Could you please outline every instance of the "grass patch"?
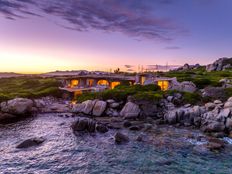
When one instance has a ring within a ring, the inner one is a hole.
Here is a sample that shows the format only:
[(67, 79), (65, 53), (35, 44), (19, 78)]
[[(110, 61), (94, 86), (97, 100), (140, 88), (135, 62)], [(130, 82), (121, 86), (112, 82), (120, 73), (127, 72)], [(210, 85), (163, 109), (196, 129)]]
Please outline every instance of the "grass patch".
[(196, 69), (183, 71), (178, 71), (160, 72), (156, 73), (161, 76), (172, 77), (176, 77), (178, 81), (182, 82), (183, 81), (191, 81), (200, 89), (202, 89), (209, 86), (216, 87), (221, 86), (222, 85), (218, 82), (223, 78), (227, 78), (232, 80), (232, 72), (230, 69), (223, 71), (219, 71), (207, 72), (204, 67), (203, 66)]
[(0, 90), (0, 102), (18, 97), (31, 98), (37, 98), (45, 96), (50, 96), (59, 97), (61, 96), (61, 92), (59, 89), (60, 84), (59, 81), (53, 78), (40, 78), (34, 77), (36, 78), (28, 77), (18, 77), (16, 78), (8, 78), (0, 79), (0, 85), (1, 83)]
[(86, 100), (100, 99), (103, 100), (113, 99), (117, 101), (126, 101), (128, 96), (132, 96), (136, 99), (143, 100), (147, 99), (148, 100), (157, 100), (161, 98), (163, 92), (161, 91), (159, 86), (155, 85), (145, 85), (147, 86), (137, 85), (128, 86), (126, 85), (120, 85), (111, 90), (107, 90), (102, 92), (88, 93), (82, 94), (84, 95), (78, 96), (75, 100), (78, 102), (82, 102)]
[(168, 90), (170, 91), (165, 91), (165, 95), (168, 96), (168, 95), (173, 96), (176, 94), (174, 93), (180, 93), (182, 95), (181, 102), (183, 104), (190, 104), (194, 105), (198, 104), (202, 104), (204, 101), (200, 93), (194, 92), (196, 93), (185, 92), (173, 90)]

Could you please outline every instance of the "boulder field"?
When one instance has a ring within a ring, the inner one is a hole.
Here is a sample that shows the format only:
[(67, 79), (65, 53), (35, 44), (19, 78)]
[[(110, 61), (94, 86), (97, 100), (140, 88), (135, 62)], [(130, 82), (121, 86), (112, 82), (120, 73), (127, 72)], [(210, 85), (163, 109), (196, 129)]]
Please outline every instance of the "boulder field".
[(61, 113), (70, 112), (69, 104), (67, 104), (63, 101), (61, 99), (61, 101), (52, 97), (44, 97), (44, 98), (32, 100), (33, 99), (21, 98), (17, 98), (0, 103), (0, 124), (5, 123), (9, 123), (14, 122), (26, 117), (31, 116), (37, 113)]
[[(119, 129), (124, 128), (133, 131), (146, 131), (158, 124), (168, 124), (176, 126), (181, 126), (197, 128), (210, 135), (219, 138), (226, 136), (232, 137), (232, 96), (225, 102), (218, 100), (213, 101), (200, 106), (198, 105), (192, 106), (191, 104), (181, 105), (175, 105), (176, 101), (182, 96), (176, 94), (173, 96), (167, 96), (158, 102), (136, 101), (129, 97), (126, 103), (124, 102), (117, 102), (111, 99), (106, 101), (100, 100), (88, 100), (81, 103), (69, 105), (59, 103), (63, 106), (56, 109), (57, 110), (52, 109), (55, 102), (51, 102), (51, 104), (47, 104), (41, 100), (34, 100), (22, 98), (18, 98), (1, 103), (0, 123), (11, 122), (34, 114), (35, 113), (43, 113), (47, 111), (52, 112), (68, 113), (74, 116), (81, 116), (72, 126), (72, 128), (75, 133), (80, 132), (97, 133), (106, 133), (110, 129)], [(115, 138), (118, 139), (118, 134)]]
[[(98, 100), (88, 100), (82, 103), (76, 104), (72, 106), (72, 112), (79, 114), (86, 114), (91, 116), (95, 118), (100, 117), (104, 117), (121, 118), (125, 120), (140, 120), (145, 118), (149, 116), (158, 123), (163, 123), (180, 126), (193, 127), (198, 128), (207, 133), (213, 136), (222, 137), (228, 135), (232, 136), (232, 96), (224, 103), (219, 100), (215, 100), (214, 102), (209, 102), (202, 106), (187, 104), (180, 107), (176, 107), (174, 103), (176, 97), (171, 96), (167, 96), (166, 98), (155, 104), (149, 104), (145, 102), (138, 102), (129, 100), (128, 102), (124, 104), (121, 102), (116, 102), (113, 100), (104, 101)], [(131, 130), (138, 129), (135, 127), (131, 128)], [(117, 106), (116, 108), (113, 106)]]
[(181, 107), (177, 108), (173, 108), (167, 111), (164, 115), (164, 120), (169, 124), (177, 124), (185, 126), (194, 126), (201, 129), (203, 131), (217, 137), (222, 137), (226, 135), (226, 134), (231, 136), (232, 134), (232, 97), (231, 97), (224, 103), (220, 102), (222, 101), (216, 100), (212, 103), (207, 103), (203, 106), (194, 106), (188, 105)]
[(24, 98), (17, 98), (15, 99), (4, 102), (3, 101), (0, 105), (0, 123), (9, 122), (11, 122), (22, 118), (27, 116), (32, 115), (32, 114), (35, 110), (34, 106), (34, 102), (32, 100)]

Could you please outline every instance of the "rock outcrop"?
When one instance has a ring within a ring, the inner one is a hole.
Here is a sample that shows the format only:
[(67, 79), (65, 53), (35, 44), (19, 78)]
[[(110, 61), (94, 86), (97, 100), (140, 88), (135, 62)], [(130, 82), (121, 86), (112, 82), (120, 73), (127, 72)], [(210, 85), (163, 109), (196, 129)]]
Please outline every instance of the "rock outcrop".
[(176, 82), (171, 84), (170, 87), (171, 90), (175, 90), (187, 92), (195, 92), (197, 90), (196, 86), (193, 82), (189, 81), (177, 82), (176, 80)]
[(0, 124), (3, 123), (9, 123), (20, 118), (18, 118), (19, 116), (11, 114), (0, 112)]
[(117, 132), (114, 137), (115, 138), (115, 142), (118, 144), (121, 144), (129, 142), (129, 140), (128, 136), (125, 135), (125, 134), (118, 132)]
[(227, 95), (228, 95), (223, 87), (208, 87), (204, 88), (203, 90), (201, 90), (203, 98), (204, 97), (208, 97), (212, 99), (217, 100), (225, 101), (227, 99)]
[(220, 84), (221, 82), (222, 87), (225, 88), (232, 88), (232, 80), (227, 78), (222, 78), (224, 79), (220, 79), (219, 82)]
[(107, 104), (105, 101), (96, 101), (95, 105), (94, 105), (92, 114), (95, 116), (101, 116), (104, 112), (106, 110)]
[(2, 112), (16, 115), (20, 115), (31, 114), (33, 105), (33, 101), (29, 99), (23, 98), (18, 98), (4, 102), (1, 103), (1, 110)]
[(96, 102), (96, 100), (88, 100), (84, 102), (81, 104), (85, 106), (83, 108), (82, 111), (85, 115), (86, 114), (91, 114), (91, 113)]
[(76, 132), (74, 131), (80, 132), (80, 131), (84, 132), (82, 131), (91, 132), (89, 133), (95, 132), (96, 123), (93, 119), (85, 118), (81, 118), (77, 120), (72, 126), (73, 131)]
[(40, 145), (41, 144), (45, 141), (45, 139), (40, 137), (41, 138), (36, 138), (38, 137), (34, 138), (28, 139), (24, 141), (15, 147), (18, 148), (27, 148)]
[(32, 100), (24, 98), (15, 98), (15, 99), (4, 102), (3, 101), (0, 105), (1, 109), (0, 114), (0, 123), (8, 123), (16, 121), (27, 116), (29, 116), (33, 114), (36, 110), (36, 109)]
[(92, 111), (96, 102), (98, 101), (96, 100), (86, 100), (88, 101), (84, 101), (84, 102), (73, 105), (72, 111), (76, 113), (83, 113), (89, 115), (87, 114), (92, 114)]
[[(180, 104), (183, 96), (179, 93), (176, 93), (171, 96), (166, 96), (161, 100), (157, 103), (146, 103), (137, 101), (129, 98), (128, 102), (124, 105), (120, 102), (119, 106), (112, 108), (112, 104), (116, 103), (115, 101), (111, 100), (105, 102), (99, 100), (87, 101), (80, 104), (75, 105), (74, 108), (79, 111), (83, 112), (83, 109), (89, 106), (88, 113), (95, 117), (96, 120), (100, 119), (104, 120), (106, 117), (98, 118), (100, 116), (105, 116), (116, 117), (113, 119), (117, 119), (121, 120), (126, 119), (137, 120), (143, 120), (150, 117), (158, 124), (163, 124), (165, 123), (184, 126), (193, 126), (198, 128), (205, 132), (212, 134), (213, 136), (220, 137), (226, 134), (232, 134), (232, 96), (224, 103), (220, 100), (216, 100), (212, 102), (209, 102), (201, 106), (188, 104)], [(110, 128), (116, 126), (112, 126), (112, 123), (107, 124), (106, 128), (104, 124), (98, 123), (92, 119), (81, 119), (73, 126), (74, 131), (80, 131), (95, 132), (96, 130), (100, 132), (105, 132)], [(123, 127), (136, 131), (140, 130), (145, 128), (137, 125), (133, 125), (127, 121), (116, 127)]]
[(175, 71), (183, 71), (195, 69), (199, 68), (201, 66), (199, 64), (191, 65), (190, 65), (186, 63), (187, 64), (185, 64), (182, 66), (174, 70)]
[(75, 134), (75, 132), (84, 132), (93, 133), (97, 131), (97, 132), (104, 133), (108, 132), (108, 127), (105, 125), (101, 123), (95, 121), (95, 120), (88, 118), (79, 118), (76, 122), (71, 125), (73, 126), (71, 126)]
[(140, 109), (138, 105), (132, 102), (127, 102), (123, 108), (120, 113), (120, 115), (127, 119), (133, 118), (137, 118), (139, 115), (141, 110)]
[[(202, 131), (210, 133), (220, 133), (222, 134), (230, 132), (232, 129), (232, 98), (229, 98), (224, 105), (221, 101), (217, 100), (213, 102), (209, 103), (206, 103), (205, 106), (182, 107), (169, 110), (164, 114), (164, 120), (169, 124), (180, 124), (186, 126), (193, 126), (193, 125), (201, 129)], [(214, 134), (217, 135), (221, 135), (219, 134)]]
[(221, 71), (225, 70), (229, 68), (232, 68), (232, 58), (221, 58), (217, 60), (211, 64), (207, 65), (206, 67), (206, 71), (210, 72), (213, 71)]

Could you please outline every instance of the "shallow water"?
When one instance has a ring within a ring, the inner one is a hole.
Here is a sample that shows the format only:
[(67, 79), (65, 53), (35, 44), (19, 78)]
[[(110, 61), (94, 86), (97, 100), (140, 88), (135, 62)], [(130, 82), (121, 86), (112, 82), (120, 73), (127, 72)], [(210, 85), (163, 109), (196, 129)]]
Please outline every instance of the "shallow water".
[[(111, 173), (120, 174), (165, 173), (169, 174), (176, 173), (223, 173), (227, 174), (232, 173), (232, 150), (231, 145), (227, 145), (226, 149), (220, 153), (200, 153), (194, 150), (195, 147), (204, 143), (204, 139), (200, 142), (184, 135), (199, 135), (201, 132), (183, 129), (178, 129), (171, 127), (167, 127), (161, 128), (154, 132), (146, 133), (147, 142), (140, 142), (134, 141), (140, 132), (127, 132), (131, 140), (128, 144), (120, 145), (115, 145), (113, 137), (115, 131), (112, 130), (105, 134), (83, 135), (75, 136), (70, 128), (71, 123), (77, 118), (66, 118), (55, 116), (51, 114), (45, 114), (16, 123), (9, 125), (0, 127), (0, 173), (34, 173), (38, 174), (49, 173), (64, 173), (87, 174)], [(41, 146), (25, 149), (15, 149), (16, 145), (26, 139), (41, 136), (47, 139)]]

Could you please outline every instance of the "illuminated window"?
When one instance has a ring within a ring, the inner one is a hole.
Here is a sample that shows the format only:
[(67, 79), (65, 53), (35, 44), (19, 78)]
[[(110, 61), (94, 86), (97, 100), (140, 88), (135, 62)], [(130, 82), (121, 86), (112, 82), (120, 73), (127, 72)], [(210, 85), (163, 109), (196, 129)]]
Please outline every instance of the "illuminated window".
[(78, 96), (82, 94), (82, 91), (75, 91), (74, 94), (74, 96)]
[(120, 82), (112, 82), (111, 85), (111, 89), (114, 89), (116, 86), (120, 85)]
[(91, 87), (93, 86), (94, 80), (92, 79), (88, 79), (87, 82), (88, 86)]
[(164, 90), (168, 90), (169, 84), (169, 82), (167, 81), (158, 81), (158, 86), (162, 87), (161, 88), (161, 90), (166, 91)]
[(97, 84), (100, 85), (105, 86), (109, 86), (109, 82), (106, 80), (99, 80)]
[(71, 80), (71, 84), (70, 87), (72, 88), (78, 86), (79, 82), (78, 80)]
[(142, 76), (141, 79), (141, 85), (143, 85), (146, 79), (146, 77)]

